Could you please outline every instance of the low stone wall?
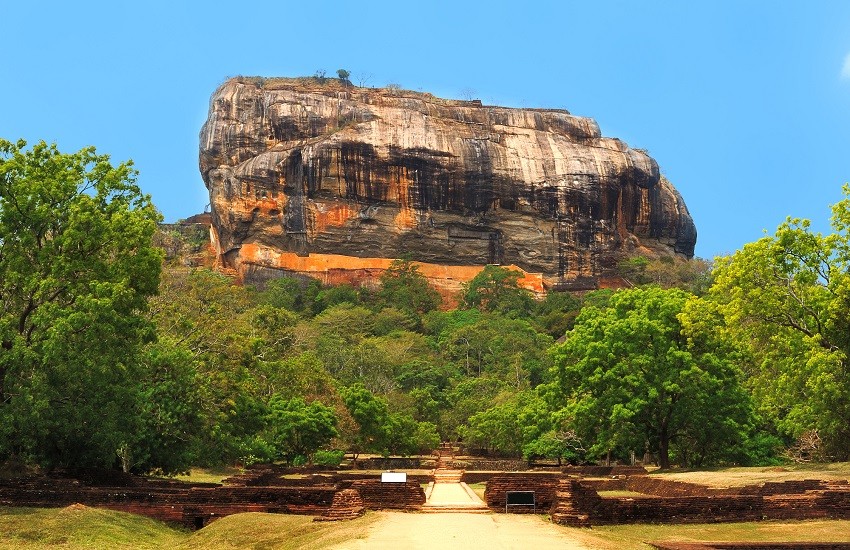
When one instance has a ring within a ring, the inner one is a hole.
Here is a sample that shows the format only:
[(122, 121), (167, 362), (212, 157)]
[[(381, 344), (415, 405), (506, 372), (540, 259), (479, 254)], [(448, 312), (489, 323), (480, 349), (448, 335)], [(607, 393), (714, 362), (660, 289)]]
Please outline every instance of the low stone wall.
[(589, 513), (592, 524), (657, 523), (711, 523), (727, 521), (755, 521), (764, 519), (764, 506), (762, 496), (706, 496), (702, 497), (690, 496), (675, 496), (669, 497), (604, 499)]
[[(365, 472), (359, 472), (355, 470), (351, 470), (341, 473), (334, 471), (306, 471), (272, 465), (264, 465), (251, 468), (242, 473), (223, 480), (223, 485), (234, 486), (268, 486), (301, 487), (327, 486), (336, 485), (344, 481), (363, 479), (380, 480), (381, 473)], [(433, 476), (429, 474), (408, 474), (408, 480), (420, 483), (427, 483), (433, 481)], [(294, 474), (300, 474), (300, 477), (283, 477)]]
[(354, 489), (343, 489), (334, 495), (331, 507), (320, 516), (314, 518), (314, 521), (336, 521), (352, 519), (362, 516), (365, 512), (365, 505), (359, 492)]
[[(375, 457), (357, 460), (357, 469), (380, 470), (401, 470), (420, 469), (426, 467), (433, 467), (434, 460), (409, 457), (405, 458), (387, 457), (389, 458)], [(428, 462), (424, 467), (423, 462)]]
[(651, 476), (637, 476), (622, 480), (624, 489), (635, 492), (666, 497), (681, 496), (712, 496), (741, 494), (743, 488), (716, 488), (690, 483), (665, 479)]
[[(368, 473), (346, 472), (343, 474), (337, 474), (334, 478), (337, 483), (343, 483), (347, 481), (362, 480), (381, 480), (381, 473)], [(434, 478), (432, 474), (407, 474), (407, 480), (416, 482), (417, 483), (428, 483), (434, 481)]]
[(461, 478), (461, 481), (468, 484), (479, 483), (487, 483), (494, 477), (505, 474), (501, 472), (467, 471), (464, 471)]
[(549, 512), (555, 501), (555, 495), (561, 475), (555, 474), (537, 473), (533, 474), (502, 474), (494, 476), (487, 482), (484, 501), (491, 510), (505, 512), (507, 491), (533, 491), (535, 495), (536, 508), (526, 507), (516, 507), (515, 512), (528, 513), (535, 512), (544, 514)]
[(585, 477), (631, 476), (645, 475), (649, 472), (642, 466), (626, 466), (622, 465), (606, 466), (597, 466), (593, 465), (585, 466), (573, 466), (569, 465), (561, 469), (562, 472), (569, 475), (577, 475)]
[(358, 480), (340, 483), (340, 488), (350, 488), (358, 491), (366, 508), (372, 510), (394, 509), (399, 510), (419, 510), (426, 501), (425, 493), (420, 483), (414, 481), (385, 483), (378, 480)]
[(139, 479), (135, 487), (107, 487), (82, 485), (78, 480), (42, 478), (0, 482), (0, 506), (63, 507), (78, 503), (86, 505), (139, 514), (165, 521), (184, 524), (189, 527), (199, 527), (213, 519), (234, 513), (252, 511), (288, 513), (295, 514), (320, 514), (331, 505), (336, 486), (314, 487), (276, 487), (216, 486), (183, 484), (165, 481), (161, 483)]
[(451, 466), (453, 468), (471, 470), (487, 471), (516, 472), (527, 471), (529, 467), (527, 462), (523, 460), (509, 459), (499, 459), (477, 458), (466, 458), (453, 460)]
[(608, 491), (613, 483), (581, 481), (574, 479), (561, 479), (557, 494), (557, 500), (553, 509), (553, 521), (569, 525), (641, 523), (703, 523), (762, 520), (767, 519), (850, 519), (850, 485), (842, 482), (788, 482), (786, 493), (782, 491), (783, 483), (775, 483), (766, 488), (756, 486), (726, 489), (717, 489), (661, 479), (649, 479), (638, 477), (622, 481), (618, 485), (632, 491), (650, 493), (645, 496), (606, 498), (600, 497), (596, 489), (602, 487)]

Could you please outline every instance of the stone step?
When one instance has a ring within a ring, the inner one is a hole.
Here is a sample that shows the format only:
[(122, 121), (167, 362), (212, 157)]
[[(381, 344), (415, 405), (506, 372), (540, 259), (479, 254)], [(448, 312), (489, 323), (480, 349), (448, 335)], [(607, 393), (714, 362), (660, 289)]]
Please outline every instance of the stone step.
[(450, 504), (442, 505), (428, 505), (426, 504), (420, 508), (420, 512), (433, 513), (492, 513), (486, 506), (474, 505), (454, 505)]
[(459, 470), (439, 469), (439, 468), (433, 471), (433, 476), (436, 482), (454, 482), (452, 483), (460, 482), (464, 473), (464, 470)]

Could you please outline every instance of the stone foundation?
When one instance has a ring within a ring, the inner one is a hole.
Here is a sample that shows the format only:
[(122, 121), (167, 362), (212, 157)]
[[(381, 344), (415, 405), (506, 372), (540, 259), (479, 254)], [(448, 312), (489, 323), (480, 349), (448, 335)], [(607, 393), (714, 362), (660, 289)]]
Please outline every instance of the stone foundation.
[[(642, 523), (703, 523), (797, 519), (850, 519), (850, 485), (846, 482), (828, 482), (813, 480), (786, 482), (726, 489), (716, 489), (692, 484), (642, 476), (625, 479), (598, 481), (588, 481), (573, 479), (560, 479), (552, 521), (567, 525)], [(602, 498), (597, 490), (626, 490), (643, 493), (639, 496), (629, 497)]]
[(220, 517), (243, 512), (256, 512), (319, 515), (332, 514), (335, 496), (341, 492), (348, 496), (348, 501), (337, 506), (347, 514), (356, 508), (356, 502), (345, 489), (353, 489), (359, 494), (363, 507), (374, 510), (386, 509), (417, 510), (425, 503), (425, 494), (418, 480), (404, 483), (383, 483), (375, 476), (369, 479), (341, 479), (336, 475), (317, 475), (301, 479), (283, 479), (273, 466), (267, 469), (260, 468), (234, 478), (236, 485), (193, 484), (164, 480), (154, 480), (124, 476), (118, 481), (122, 486), (92, 485), (92, 481), (84, 481), (62, 477), (36, 477), (0, 482), (0, 506), (55, 508), (79, 503), (89, 506), (133, 513), (197, 529)]
[(314, 518), (314, 521), (335, 521), (353, 519), (362, 516), (365, 512), (365, 505), (359, 492), (354, 489), (343, 489), (334, 495), (331, 507), (327, 510), (321, 516)]
[(485, 493), (485, 502), (490, 510), (504, 512), (506, 508), (506, 493), (510, 491), (533, 491), (535, 495), (536, 508), (527, 507), (517, 508), (516, 513), (549, 513), (555, 501), (560, 476), (543, 473), (539, 474), (507, 474), (495, 476), (488, 481)]

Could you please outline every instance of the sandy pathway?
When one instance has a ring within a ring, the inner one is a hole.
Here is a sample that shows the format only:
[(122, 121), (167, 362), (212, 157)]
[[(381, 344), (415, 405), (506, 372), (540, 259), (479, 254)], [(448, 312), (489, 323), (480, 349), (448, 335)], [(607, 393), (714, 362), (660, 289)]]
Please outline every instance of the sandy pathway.
[(334, 548), (338, 550), (356, 550), (360, 549), (427, 550), (472, 549), (494, 550), (515, 549), (555, 550), (588, 549), (584, 545), (572, 539), (556, 527), (536, 515), (499, 514), (434, 513), (375, 512), (382, 517), (370, 528), (366, 539), (347, 542)]
[(486, 509), (486, 505), (481, 500), (466, 484), (460, 483), (435, 483), (432, 487), (425, 506), (441, 506), (478, 507)]

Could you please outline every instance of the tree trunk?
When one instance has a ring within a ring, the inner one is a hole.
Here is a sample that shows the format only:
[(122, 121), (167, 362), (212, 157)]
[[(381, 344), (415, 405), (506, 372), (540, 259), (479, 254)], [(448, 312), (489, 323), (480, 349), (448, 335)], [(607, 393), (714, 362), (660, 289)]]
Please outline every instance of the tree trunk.
[[(4, 404), (6, 400), (5, 389), (5, 379), (6, 371), (5, 367), (0, 367), (0, 405)], [(7, 352), (11, 350), (13, 345), (11, 341), (3, 341), (0, 347)]]
[(669, 457), (669, 435), (666, 420), (662, 425), (659, 431), (659, 452), (658, 461), (659, 467), (663, 470), (670, 468)]

